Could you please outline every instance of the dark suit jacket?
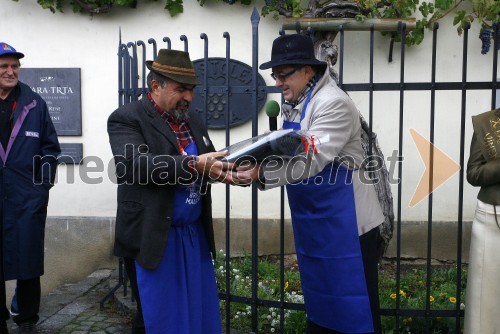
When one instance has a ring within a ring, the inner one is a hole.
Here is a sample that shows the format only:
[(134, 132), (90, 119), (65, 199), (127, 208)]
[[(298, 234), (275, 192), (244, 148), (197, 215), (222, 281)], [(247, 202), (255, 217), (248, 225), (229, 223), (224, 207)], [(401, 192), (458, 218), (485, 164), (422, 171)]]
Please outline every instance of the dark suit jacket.
[[(498, 144), (486, 145), (491, 151), (485, 150), (484, 136), (484, 132), (489, 132), (492, 141), (497, 142), (500, 132), (500, 124), (498, 121), (500, 118), (500, 109), (496, 109), (479, 115), (473, 116), (474, 131), (470, 148), (470, 154), (467, 166), (467, 179), (470, 184), (474, 186), (481, 186), (480, 190), (478, 194), (478, 199), (485, 203), (496, 205), (500, 205), (500, 158), (499, 160), (500, 150), (497, 151)], [(490, 120), (496, 120), (496, 122), (491, 123)]]
[[(108, 134), (115, 163), (118, 186), (117, 193), (117, 209), (114, 252), (116, 256), (136, 259), (142, 267), (155, 269), (161, 261), (167, 242), (174, 209), (174, 196), (176, 185), (180, 182), (185, 183), (194, 180), (189, 170), (187, 156), (181, 156), (175, 135), (168, 125), (163, 120), (146, 97), (139, 101), (128, 104), (114, 111), (108, 119)], [(202, 221), (211, 252), (215, 257), (215, 248), (211, 208), (210, 185), (203, 181), (202, 194)], [(206, 129), (198, 118), (191, 114), (189, 125), (200, 155), (215, 150)]]

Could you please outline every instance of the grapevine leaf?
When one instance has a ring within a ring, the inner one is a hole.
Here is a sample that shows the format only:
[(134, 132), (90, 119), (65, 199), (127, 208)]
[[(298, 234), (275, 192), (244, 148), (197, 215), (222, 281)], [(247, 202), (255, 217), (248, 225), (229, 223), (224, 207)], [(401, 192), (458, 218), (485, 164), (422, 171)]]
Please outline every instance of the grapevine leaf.
[(453, 21), (453, 25), (457, 25), (459, 22), (463, 21), (464, 18), (466, 13), (464, 12), (466, 11), (457, 11), (455, 17)]
[(446, 10), (452, 5), (453, 1), (454, 0), (436, 0), (435, 3), (435, 7), (440, 9), (442, 10)]
[(165, 7), (165, 9), (167, 9), (171, 16), (172, 17), (173, 17), (179, 14), (183, 13), (183, 7), (182, 0), (167, 0)]

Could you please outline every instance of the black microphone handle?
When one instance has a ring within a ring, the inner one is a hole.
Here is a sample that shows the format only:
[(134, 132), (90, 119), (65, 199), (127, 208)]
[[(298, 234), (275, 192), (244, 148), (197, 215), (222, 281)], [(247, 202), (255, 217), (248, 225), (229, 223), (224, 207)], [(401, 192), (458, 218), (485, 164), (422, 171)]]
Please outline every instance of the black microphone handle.
[(277, 130), (277, 117), (269, 117), (269, 129), (272, 131)]

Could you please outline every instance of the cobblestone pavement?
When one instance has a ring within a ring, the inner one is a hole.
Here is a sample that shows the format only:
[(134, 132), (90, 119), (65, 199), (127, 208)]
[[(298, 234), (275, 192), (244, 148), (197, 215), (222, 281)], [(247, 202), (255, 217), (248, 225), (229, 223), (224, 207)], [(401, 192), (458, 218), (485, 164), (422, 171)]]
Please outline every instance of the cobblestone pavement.
[[(129, 299), (123, 296), (123, 287), (117, 290), (113, 297), (107, 300), (101, 309), (100, 302), (112, 288), (116, 286), (118, 281), (116, 271), (108, 269), (103, 269), (95, 272), (76, 284), (68, 284), (42, 297), (40, 313), (40, 319), (38, 323), (39, 333), (44, 334), (77, 334), (92, 333), (101, 334), (130, 333), (131, 313), (135, 306)], [(17, 330), (16, 324), (9, 320), (9, 334), (15, 334)]]

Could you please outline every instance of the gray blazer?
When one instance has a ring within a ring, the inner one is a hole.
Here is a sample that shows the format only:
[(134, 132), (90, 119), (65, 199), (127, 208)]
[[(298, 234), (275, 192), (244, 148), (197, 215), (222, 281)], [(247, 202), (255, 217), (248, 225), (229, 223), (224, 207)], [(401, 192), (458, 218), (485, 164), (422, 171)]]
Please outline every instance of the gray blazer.
[[(285, 121), (300, 122), (300, 129), (308, 131), (312, 134), (316, 134), (320, 142), (317, 153), (308, 155), (309, 162), (305, 163), (294, 161), (285, 161), (282, 166), (264, 166), (265, 189), (283, 185), (317, 175), (329, 164), (342, 157), (353, 163), (356, 168), (354, 172), (353, 183), (358, 229), (358, 234), (361, 235), (380, 225), (385, 219), (372, 182), (362, 182), (358, 168), (363, 163), (363, 150), (361, 144), (361, 126), (359, 112), (351, 99), (336, 83), (327, 70), (315, 86), (304, 117), (301, 121), (301, 114), (305, 101), (296, 106), (289, 115), (283, 114)], [(290, 163), (293, 168), (289, 167)]]
[[(167, 242), (174, 209), (174, 196), (176, 185), (180, 182), (193, 179), (188, 166), (189, 159), (180, 153), (175, 134), (156, 111), (147, 98), (120, 107), (108, 117), (107, 129), (114, 158), (118, 185), (117, 192), (117, 207), (114, 252), (116, 256), (136, 259), (142, 267), (155, 269), (161, 261)], [(205, 182), (202, 188), (202, 222), (211, 252), (215, 257), (215, 249), (211, 205), (210, 185)], [(205, 127), (196, 115), (190, 114), (189, 125), (200, 155), (215, 150)]]

